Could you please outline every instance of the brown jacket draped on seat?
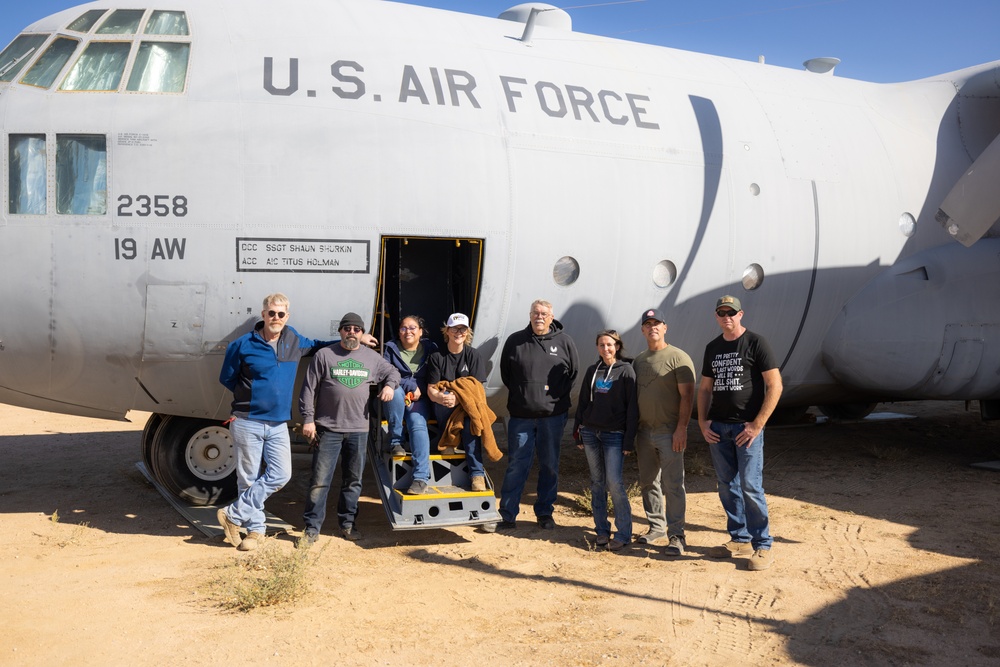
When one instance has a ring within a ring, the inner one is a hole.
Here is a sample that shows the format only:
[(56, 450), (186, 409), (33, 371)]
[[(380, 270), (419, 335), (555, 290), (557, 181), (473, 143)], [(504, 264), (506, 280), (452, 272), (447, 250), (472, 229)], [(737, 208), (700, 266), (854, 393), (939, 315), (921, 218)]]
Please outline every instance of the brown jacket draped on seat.
[(490, 461), (499, 461), (503, 455), (497, 446), (491, 425), (496, 421), (496, 415), (489, 407), (486, 401), (485, 390), (481, 382), (473, 377), (469, 376), (450, 381), (440, 381), (434, 386), (440, 391), (447, 391), (456, 395), (457, 403), (445, 426), (438, 445), (438, 450), (454, 449), (459, 445), (465, 417), (469, 416), (472, 435), (481, 438), (483, 448)]

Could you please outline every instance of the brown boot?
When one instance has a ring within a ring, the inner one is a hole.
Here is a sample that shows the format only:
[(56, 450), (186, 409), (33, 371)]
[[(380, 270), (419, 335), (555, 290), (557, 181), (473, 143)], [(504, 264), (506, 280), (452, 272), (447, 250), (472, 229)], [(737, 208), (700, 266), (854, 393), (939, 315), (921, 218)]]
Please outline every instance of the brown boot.
[(478, 475), (471, 478), (471, 490), (474, 492), (483, 492), (487, 490), (487, 488), (484, 476)]
[(242, 541), (238, 525), (229, 519), (228, 515), (225, 508), (220, 508), (217, 512), (217, 518), (224, 532), (226, 540), (235, 547), (239, 547)]
[(253, 551), (263, 544), (265, 537), (265, 533), (251, 532), (241, 542), (238, 548), (241, 551)]

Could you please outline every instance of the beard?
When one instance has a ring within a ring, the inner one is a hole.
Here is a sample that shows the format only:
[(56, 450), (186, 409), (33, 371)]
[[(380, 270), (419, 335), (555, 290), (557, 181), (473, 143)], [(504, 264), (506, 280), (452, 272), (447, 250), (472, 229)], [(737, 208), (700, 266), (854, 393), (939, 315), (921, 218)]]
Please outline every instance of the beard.
[(341, 342), (344, 348), (348, 350), (355, 350), (360, 347), (360, 343), (357, 337), (352, 336), (348, 335), (350, 336), (345, 337)]

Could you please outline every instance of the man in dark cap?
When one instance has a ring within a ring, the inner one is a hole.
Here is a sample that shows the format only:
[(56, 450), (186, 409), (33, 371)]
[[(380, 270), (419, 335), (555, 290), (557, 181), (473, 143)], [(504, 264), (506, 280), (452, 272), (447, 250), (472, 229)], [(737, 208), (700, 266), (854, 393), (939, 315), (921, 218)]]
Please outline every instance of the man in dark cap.
[(355, 526), (365, 458), (366, 442), (369, 430), (369, 400), (371, 385), (383, 385), (378, 397), (384, 402), (390, 402), (401, 378), (395, 367), (376, 352), (360, 345), (365, 323), (358, 314), (349, 311), (339, 324), (340, 342), (317, 352), (305, 375), (298, 406), (303, 417), (302, 433), (314, 446), (311, 478), (304, 515), (305, 535), (303, 539), (305, 546), (316, 541), (325, 518), (328, 493), (337, 464), (343, 453), (341, 490), (338, 505), (338, 516), (341, 536), (355, 542), (360, 536)]
[(711, 557), (726, 558), (741, 555), (749, 556), (749, 570), (766, 570), (773, 562), (768, 510), (763, 484), (763, 428), (777, 404), (782, 391), (780, 371), (772, 350), (764, 338), (742, 326), (742, 305), (737, 297), (726, 295), (717, 300), (715, 314), (722, 333), (706, 346), (697, 400), (699, 427), (708, 444), (717, 476), (719, 495), (726, 514), (730, 542), (709, 550)]
[[(266, 519), (264, 504), (268, 497), (283, 487), (291, 477), (291, 451), (287, 423), (291, 417), (294, 383), (299, 362), (302, 357), (332, 342), (315, 340), (303, 336), (287, 324), (290, 313), (289, 298), (280, 292), (264, 297), (260, 323), (228, 345), (220, 374), (220, 382), (233, 393), (230, 431), (236, 451), (238, 496), (232, 504), (217, 511), (217, 517), (228, 541), (242, 551), (255, 550), (264, 540)], [(366, 345), (374, 345), (376, 340), (364, 333), (359, 340)], [(248, 533), (245, 539), (240, 534), (241, 529)]]
[(685, 531), (686, 493), (684, 479), (684, 453), (687, 441), (687, 429), (694, 403), (695, 370), (689, 354), (666, 342), (667, 325), (661, 310), (650, 308), (643, 312), (640, 318), (642, 333), (647, 343), (647, 349), (638, 355), (633, 364), (636, 376), (639, 421), (636, 439), (636, 451), (643, 505), (649, 525), (648, 532), (637, 539), (641, 543), (655, 544), (667, 538), (666, 555), (683, 556), (686, 545)]

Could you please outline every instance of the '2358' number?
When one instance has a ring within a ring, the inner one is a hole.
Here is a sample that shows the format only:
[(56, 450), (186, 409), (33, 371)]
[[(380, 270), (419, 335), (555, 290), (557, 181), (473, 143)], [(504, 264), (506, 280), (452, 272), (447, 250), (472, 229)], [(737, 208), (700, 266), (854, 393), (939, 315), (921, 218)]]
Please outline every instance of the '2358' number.
[(146, 217), (152, 214), (162, 218), (172, 215), (176, 217), (185, 217), (188, 212), (188, 200), (186, 196), (157, 195), (153, 196), (141, 195), (134, 197), (127, 195), (121, 195), (118, 199), (119, 204), (117, 212), (118, 216), (125, 217), (137, 216)]

